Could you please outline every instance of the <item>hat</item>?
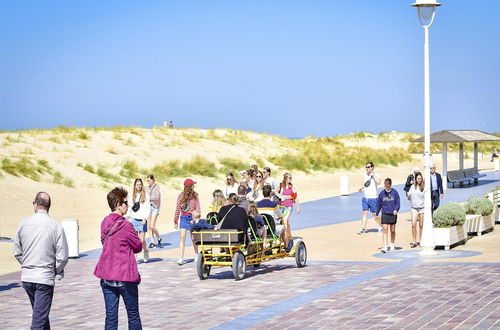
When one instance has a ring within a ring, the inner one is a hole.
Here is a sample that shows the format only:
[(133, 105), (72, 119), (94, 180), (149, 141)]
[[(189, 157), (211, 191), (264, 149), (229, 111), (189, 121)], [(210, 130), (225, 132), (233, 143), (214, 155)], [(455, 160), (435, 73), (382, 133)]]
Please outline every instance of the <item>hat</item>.
[(184, 181), (184, 186), (188, 186), (192, 184), (196, 184), (196, 182), (191, 179), (190, 180), (189, 178)]

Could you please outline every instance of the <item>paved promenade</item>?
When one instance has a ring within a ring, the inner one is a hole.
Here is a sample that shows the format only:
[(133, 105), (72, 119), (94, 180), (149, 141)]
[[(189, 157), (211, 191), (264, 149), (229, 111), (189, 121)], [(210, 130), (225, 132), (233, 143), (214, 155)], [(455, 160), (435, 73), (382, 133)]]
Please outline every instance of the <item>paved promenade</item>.
[[(267, 329), (329, 329), (333, 328), (360, 329), (372, 328), (383, 329), (453, 328), (464, 329), (500, 329), (500, 263), (455, 263), (451, 258), (448, 262), (430, 263), (406, 252), (398, 262), (362, 262), (312, 262), (305, 268), (297, 269), (292, 259), (268, 263), (248, 271), (248, 279), (235, 282), (229, 268), (215, 268), (208, 280), (200, 281), (197, 277), (194, 262), (179, 267), (173, 259), (153, 259), (149, 264), (139, 264), (144, 279), (140, 286), (140, 307), (144, 329), (229, 329), (244, 328)], [(72, 260), (69, 264), (65, 279), (57, 284), (51, 316), (52, 329), (98, 329), (103, 327), (104, 313), (103, 299), (98, 280), (91, 275), (96, 260)], [(29, 327), (31, 310), (26, 294), (19, 284), (19, 273), (0, 276), (0, 310), (2, 329), (17, 329)], [(126, 313), (120, 308), (120, 328), (126, 329)], [(466, 253), (450, 251), (447, 256)]]
[[(353, 228), (346, 232), (341, 229), (351, 224), (343, 222), (333, 210), (344, 210), (338, 203), (347, 203), (358, 215), (353, 220), (359, 219), (359, 208), (349, 205), (360, 202), (355, 198), (343, 199), (339, 197), (304, 204), (302, 218), (294, 217), (294, 223), (299, 227), (303, 220), (308, 225), (298, 233), (305, 233), (310, 230), (338, 231), (336, 240), (320, 246), (310, 236), (306, 240), (312, 256), (318, 245), (328, 251), (316, 260), (309, 260), (307, 266), (299, 269), (292, 258), (262, 264), (259, 268), (248, 267), (247, 278), (241, 281), (233, 281), (231, 268), (213, 267), (208, 280), (199, 281), (193, 261), (178, 267), (176, 259), (167, 257), (175, 254), (176, 241), (161, 251), (152, 251), (150, 263), (138, 265), (143, 277), (140, 286), (140, 307), (143, 324), (145, 329), (343, 329), (500, 329), (500, 254), (493, 243), (500, 239), (498, 228), (494, 232), (473, 239), (464, 246), (448, 251), (439, 251), (437, 257), (421, 258), (415, 249), (402, 248), (386, 254), (378, 253), (372, 240), (379, 240), (379, 233), (356, 235)], [(99, 282), (92, 274), (99, 251), (94, 251), (79, 259), (71, 260), (67, 266), (65, 279), (57, 283), (51, 315), (52, 329), (102, 329), (104, 322), (104, 305)], [(31, 307), (20, 282), (20, 272), (0, 276), (0, 329), (22, 329), (30, 327)], [(464, 200), (471, 195), (481, 195), (492, 186), (498, 185), (497, 174), (492, 173), (485, 184), (465, 190), (448, 190), (447, 198)], [(344, 257), (353, 251), (345, 249), (347, 241), (360, 246), (360, 257), (351, 260)], [(120, 310), (120, 328), (126, 329), (126, 314), (122, 304)], [(338, 220), (339, 223), (326, 227), (318, 227)], [(317, 211), (313, 217), (305, 219), (306, 215)], [(479, 259), (486, 254), (488, 259)], [(493, 262), (475, 262), (485, 260)]]

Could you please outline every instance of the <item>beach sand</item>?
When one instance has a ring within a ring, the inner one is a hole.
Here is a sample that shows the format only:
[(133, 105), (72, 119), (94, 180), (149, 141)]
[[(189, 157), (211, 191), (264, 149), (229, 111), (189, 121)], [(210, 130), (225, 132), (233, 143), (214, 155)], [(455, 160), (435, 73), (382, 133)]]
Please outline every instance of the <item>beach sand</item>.
[[(6, 175), (0, 178), (0, 201), (0, 236), (12, 238), (21, 219), (30, 216), (33, 212), (32, 202), (37, 191), (46, 191), (51, 195), (52, 201), (51, 216), (58, 221), (65, 219), (79, 219), (80, 252), (92, 250), (100, 247), (99, 236), (99, 229), (101, 221), (109, 212), (106, 199), (107, 190), (81, 186), (71, 188), (56, 184), (36, 182), (28, 179)], [(371, 254), (375, 253), (378, 243), (369, 241), (374, 235), (367, 235), (362, 244), (352, 243), (360, 241), (355, 233), (360, 225), (356, 222), (352, 222), (333, 226), (309, 229), (295, 233), (308, 239), (310, 259), (333, 260), (372, 260)], [(299, 200), (303, 202), (340, 195), (340, 177), (346, 174), (349, 178), (349, 191), (355, 193), (362, 185), (364, 168), (353, 170), (339, 170), (328, 173), (320, 172), (307, 174), (302, 172), (294, 172), (294, 180), (299, 192)], [(160, 234), (174, 231), (173, 220), (174, 206), (183, 179), (174, 179), (167, 185), (161, 185), (162, 197), (162, 205), (157, 224)], [(414, 161), (401, 164), (396, 167), (392, 166), (375, 167), (375, 169), (382, 179), (389, 177), (393, 179), (393, 184), (402, 184), (414, 166), (418, 166), (423, 162), (417, 156)], [(219, 188), (223, 188), (223, 178), (216, 179), (203, 177), (192, 177), (198, 182), (195, 190), (199, 193), (203, 215), (207, 212), (213, 190)], [(19, 270), (19, 266), (12, 254), (12, 243), (0, 241), (0, 274)], [(339, 239), (354, 236), (344, 243), (323, 245), (322, 241), (329, 243), (330, 239), (316, 239), (322, 236), (339, 235)], [(449, 168), (458, 168), (458, 156), (451, 154), (448, 160)], [(403, 236), (408, 232), (403, 221), (400, 239), (407, 249), (409, 240)], [(479, 169), (491, 169), (491, 163), (485, 159), (479, 162)], [(441, 171), (441, 155), (433, 155), (439, 173)], [(465, 167), (472, 167), (472, 159), (465, 159)], [(178, 256), (176, 250), (169, 250), (166, 255)], [(281, 173), (273, 173), (274, 179), (281, 179)], [(367, 255), (366, 250), (372, 253)], [(130, 187), (125, 187), (131, 192)]]

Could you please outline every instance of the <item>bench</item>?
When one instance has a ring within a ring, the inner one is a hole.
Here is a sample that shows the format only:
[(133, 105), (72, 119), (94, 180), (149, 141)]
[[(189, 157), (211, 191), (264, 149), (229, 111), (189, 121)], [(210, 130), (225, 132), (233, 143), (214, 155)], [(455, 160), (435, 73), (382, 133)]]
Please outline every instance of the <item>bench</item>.
[(460, 185), (467, 181), (470, 184), (473, 179), (472, 177), (466, 177), (463, 170), (457, 170), (455, 171), (449, 171), (447, 172), (447, 176), (448, 182), (452, 183), (452, 184), (454, 188), (454, 184), (457, 183)]
[(471, 184), (472, 182), (477, 183), (479, 178), (487, 176), (484, 174), (480, 174), (476, 168), (467, 168), (469, 169), (461, 170), (449, 171), (447, 172), (447, 176), (448, 182), (452, 183), (453, 187), (455, 183), (457, 183), (461, 186), (464, 182), (468, 182), (468, 184)]

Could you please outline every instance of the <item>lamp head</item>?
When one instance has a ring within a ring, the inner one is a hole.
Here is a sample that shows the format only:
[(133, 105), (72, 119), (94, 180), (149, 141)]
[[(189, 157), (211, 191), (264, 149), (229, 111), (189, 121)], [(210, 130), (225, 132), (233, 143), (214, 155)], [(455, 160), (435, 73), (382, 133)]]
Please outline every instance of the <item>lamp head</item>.
[(441, 6), (441, 4), (436, 1), (438, 0), (415, 0), (415, 3), (412, 4), (412, 6), (417, 7), (434, 7)]
[(427, 28), (431, 26), (433, 22), (435, 15), (435, 7), (441, 6), (442, 5), (436, 1), (438, 0), (415, 0), (415, 3), (412, 4), (412, 6), (417, 7), (418, 11), (419, 18), (421, 23), (424, 28)]

